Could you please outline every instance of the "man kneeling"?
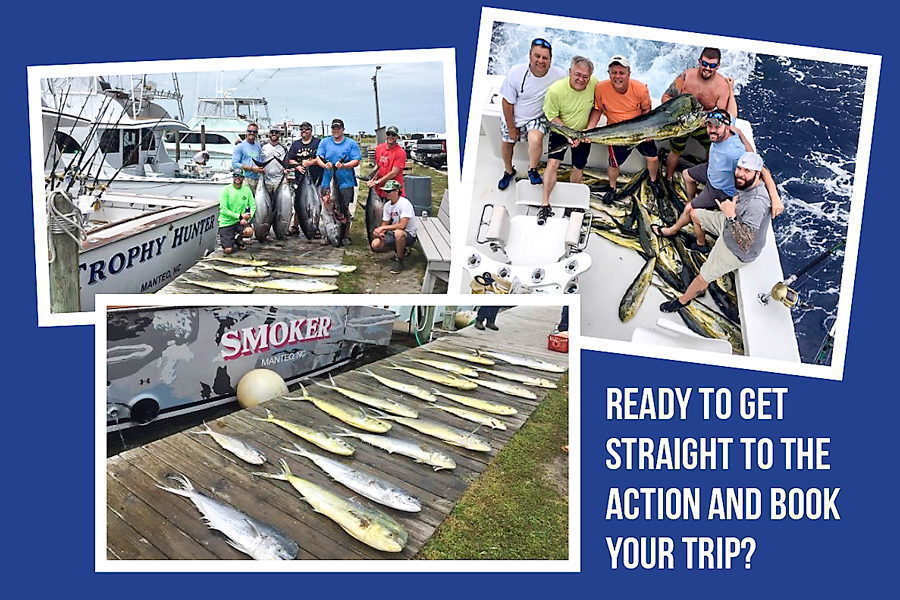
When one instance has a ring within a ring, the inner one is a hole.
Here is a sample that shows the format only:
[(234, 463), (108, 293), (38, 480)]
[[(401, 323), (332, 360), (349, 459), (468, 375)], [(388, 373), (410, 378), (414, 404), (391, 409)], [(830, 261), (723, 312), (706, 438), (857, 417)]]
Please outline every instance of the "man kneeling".
[(758, 257), (764, 246), (771, 217), (771, 202), (765, 186), (761, 183), (762, 159), (757, 153), (746, 152), (738, 160), (735, 172), (735, 185), (737, 193), (734, 199), (715, 200), (722, 212), (704, 209), (694, 209), (690, 214), (694, 227), (698, 245), (704, 245), (706, 232), (715, 234), (718, 238), (699, 274), (690, 284), (684, 294), (660, 305), (660, 310), (664, 312), (675, 312), (686, 305), (715, 280), (750, 263)]
[(225, 254), (230, 254), (244, 248), (243, 238), (252, 237), (254, 232), (250, 222), (255, 211), (255, 203), (254, 196), (250, 188), (244, 185), (244, 175), (242, 169), (234, 169), (233, 174), (233, 183), (224, 187), (220, 195), (219, 213), (218, 218), (219, 228), (218, 232), (220, 243)]
[(400, 196), (400, 183), (395, 180), (389, 180), (383, 184), (383, 189), (387, 196), (383, 209), (383, 224), (375, 229), (371, 247), (376, 252), (385, 252), (393, 248), (397, 254), (394, 258), (395, 263), (390, 272), (396, 274), (403, 271), (403, 261), (408, 249), (416, 243), (417, 221), (414, 209), (409, 199)]

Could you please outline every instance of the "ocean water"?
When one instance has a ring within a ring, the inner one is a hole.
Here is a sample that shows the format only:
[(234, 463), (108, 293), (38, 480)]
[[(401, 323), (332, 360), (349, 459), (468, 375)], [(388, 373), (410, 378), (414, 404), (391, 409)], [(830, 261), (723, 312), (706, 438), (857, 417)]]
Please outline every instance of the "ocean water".
[[(734, 79), (740, 117), (752, 123), (756, 146), (775, 179), (787, 210), (773, 224), (786, 278), (846, 238), (866, 77), (866, 67), (724, 50), (720, 74)], [(649, 85), (651, 97), (657, 100), (682, 69), (695, 66), (702, 47), (506, 23), (494, 23), (488, 74), (503, 74), (514, 64), (525, 62), (532, 38), (544, 37), (553, 43), (554, 63), (565, 68), (574, 55), (583, 55), (594, 61), (601, 78), (605, 75), (604, 63), (613, 54), (622, 54), (632, 61), (632, 77)], [(801, 358), (805, 363), (815, 362), (819, 348), (836, 318), (844, 253), (843, 247), (832, 254), (831, 258), (792, 285), (800, 292), (800, 302), (792, 311)], [(829, 365), (830, 356), (821, 362)]]

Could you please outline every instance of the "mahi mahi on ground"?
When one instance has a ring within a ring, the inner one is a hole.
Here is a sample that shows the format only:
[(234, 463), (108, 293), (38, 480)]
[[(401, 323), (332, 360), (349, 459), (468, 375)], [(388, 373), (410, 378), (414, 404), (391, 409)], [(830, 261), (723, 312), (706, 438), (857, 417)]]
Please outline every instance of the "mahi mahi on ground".
[(468, 390), (475, 389), (479, 384), (450, 375), (436, 373), (424, 370), (394, 365), (390, 365), (388, 368), (405, 372), (415, 377), (443, 385), (463, 390)]
[(312, 402), (318, 409), (335, 418), (347, 424), (365, 431), (377, 433), (383, 433), (391, 429), (391, 424), (383, 420), (370, 416), (358, 407), (342, 402), (325, 398), (318, 398), (310, 395), (305, 387), (301, 385), (302, 396), (288, 395), (284, 397)]
[(338, 290), (338, 286), (313, 279), (276, 279), (265, 281), (247, 281), (241, 282), (255, 287), (280, 291), (304, 293), (320, 293)]
[(513, 365), (514, 365), (547, 372), (559, 373), (563, 373), (567, 370), (565, 368), (549, 362), (538, 359), (503, 353), (489, 351), (485, 351), (481, 353)]
[(315, 385), (335, 391), (346, 397), (361, 403), (381, 410), (391, 414), (413, 418), (418, 418), (418, 412), (414, 409), (404, 404), (388, 398), (381, 398), (373, 396), (360, 392), (337, 386), (333, 378), (329, 375), (331, 382), (331, 386), (317, 381)]
[(230, 266), (210, 265), (210, 268), (225, 274), (232, 276), (239, 277), (262, 278), (270, 276), (270, 272), (263, 268), (251, 266)]
[(252, 293), (255, 289), (252, 285), (231, 281), (207, 281), (195, 280), (183, 277), (179, 281), (193, 285), (227, 293)]
[(517, 410), (510, 406), (490, 401), (458, 394), (442, 392), (436, 389), (432, 389), (433, 393), (463, 405), (494, 414), (506, 416), (516, 414)]
[(416, 419), (394, 416), (387, 416), (386, 418), (411, 428), (421, 433), (441, 440), (449, 444), (475, 451), (489, 452), (491, 447), (488, 441), (467, 431), (443, 424), (439, 422), (421, 418)]
[(652, 280), (657, 259), (654, 255), (647, 261), (633, 281), (629, 286), (620, 302), (618, 313), (619, 317), (622, 322), (627, 322), (633, 318), (640, 307), (648, 290)]
[(251, 417), (256, 420), (271, 423), (288, 431), (327, 451), (344, 456), (351, 456), (354, 452), (354, 448), (344, 440), (327, 433), (313, 429), (304, 425), (283, 420), (274, 417), (270, 411), (266, 409), (266, 418), (256, 417)]

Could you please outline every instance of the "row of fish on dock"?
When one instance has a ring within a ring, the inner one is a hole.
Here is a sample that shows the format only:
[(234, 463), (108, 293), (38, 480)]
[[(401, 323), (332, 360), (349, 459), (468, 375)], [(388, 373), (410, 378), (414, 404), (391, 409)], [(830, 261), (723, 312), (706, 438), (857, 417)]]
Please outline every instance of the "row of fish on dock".
[[(398, 454), (436, 470), (457, 468), (454, 459), (439, 449), (397, 436), (383, 435), (398, 423), (448, 444), (479, 452), (490, 452), (491, 442), (475, 433), (479, 428), (507, 429), (500, 417), (517, 414), (516, 408), (501, 403), (395, 380), (367, 369), (360, 371), (390, 389), (427, 402), (428, 407), (450, 413), (473, 424), (472, 431), (421, 417), (418, 409), (405, 402), (339, 387), (332, 378), (330, 384), (316, 382), (317, 386), (338, 393), (355, 403), (314, 396), (301, 384), (301, 391), (288, 394), (283, 399), (310, 402), (318, 409), (354, 429), (336, 425), (333, 432), (278, 418), (266, 408), (266, 417), (251, 417), (281, 428), (328, 453), (344, 457), (353, 456), (355, 449), (345, 438), (355, 439), (393, 455)], [(482, 387), (511, 396), (533, 400), (538, 399), (531, 387), (554, 389), (557, 385), (546, 378), (493, 368), (497, 359), (511, 365), (544, 372), (563, 373), (562, 367), (532, 358), (494, 352), (464, 351), (422, 348), (426, 351), (468, 363), (412, 358), (406, 360), (434, 368), (440, 372), (398, 365), (388, 367), (426, 381), (467, 392)], [(294, 474), (285, 460), (281, 458), (277, 472), (257, 471), (252, 475), (286, 482), (317, 512), (331, 519), (353, 538), (380, 551), (401, 552), (409, 536), (402, 524), (384, 511), (371, 507)], [(157, 486), (162, 489), (188, 498), (201, 513), (209, 528), (222, 532), (231, 546), (256, 560), (292, 560), (299, 554), (299, 545), (283, 532), (197, 490), (183, 474), (167, 475), (178, 487)], [(421, 511), (421, 502), (415, 496), (374, 473), (293, 444), (280, 450), (309, 460), (333, 480), (371, 501), (399, 511), (413, 513)], [(249, 441), (216, 431), (205, 425), (204, 429), (190, 433), (210, 436), (220, 447), (248, 464), (259, 466), (268, 463), (266, 455)], [(487, 381), (482, 374), (499, 378), (505, 381)], [(441, 399), (453, 401), (454, 405), (445, 404)]]
[(310, 265), (275, 265), (266, 260), (222, 255), (213, 255), (201, 262), (204, 266), (231, 277), (231, 280), (223, 281), (182, 277), (182, 281), (189, 284), (228, 293), (252, 293), (258, 288), (283, 292), (322, 293), (338, 290), (338, 285), (318, 279), (270, 278), (275, 274), (287, 274), (311, 277), (336, 277), (343, 273), (351, 272), (357, 269), (355, 265), (332, 264)]
[[(617, 245), (637, 252), (645, 262), (626, 291), (620, 303), (618, 314), (622, 322), (628, 322), (638, 311), (650, 286), (654, 286), (668, 299), (679, 297), (698, 274), (708, 254), (691, 249), (692, 243), (696, 241), (692, 225), (688, 225), (673, 237), (660, 237), (651, 230), (653, 225), (670, 226), (678, 219), (689, 202), (681, 175), (677, 173), (671, 182), (661, 176), (663, 193), (661, 197), (655, 196), (649, 184), (648, 172), (645, 168), (620, 187), (613, 202), (608, 205), (600, 201), (604, 184), (602, 176), (586, 177), (591, 189), (592, 229), (594, 233)], [(730, 273), (709, 284), (708, 292), (718, 310), (714, 310), (700, 302), (691, 302), (677, 312), (692, 331), (706, 337), (726, 340), (730, 343), (734, 354), (743, 354), (743, 344), (734, 273)], [(707, 233), (709, 248), (716, 238)]]

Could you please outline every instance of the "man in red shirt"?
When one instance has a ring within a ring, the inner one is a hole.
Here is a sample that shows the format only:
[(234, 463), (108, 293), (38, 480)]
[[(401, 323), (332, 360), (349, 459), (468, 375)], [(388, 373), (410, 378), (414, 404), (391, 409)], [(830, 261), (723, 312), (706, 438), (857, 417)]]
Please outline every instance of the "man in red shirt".
[(386, 139), (385, 143), (378, 145), (375, 151), (375, 161), (378, 169), (375, 177), (366, 183), (369, 188), (374, 187), (379, 197), (383, 200), (387, 198), (387, 194), (383, 189), (384, 183), (390, 180), (396, 180), (401, 184), (400, 194), (404, 193), (403, 187), (404, 183), (403, 172), (406, 165), (406, 152), (398, 143), (399, 132), (396, 126), (388, 126), (385, 133)]

